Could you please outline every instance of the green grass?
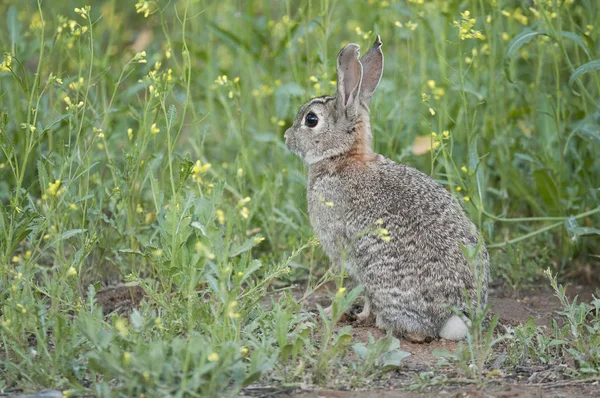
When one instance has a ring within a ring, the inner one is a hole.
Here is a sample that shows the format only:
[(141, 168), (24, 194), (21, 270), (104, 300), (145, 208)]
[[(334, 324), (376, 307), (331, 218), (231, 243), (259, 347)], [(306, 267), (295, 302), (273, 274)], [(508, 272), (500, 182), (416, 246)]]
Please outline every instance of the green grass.
[[(45, 387), (104, 396), (212, 396), (225, 389), (233, 395), (250, 382), (291, 383), (306, 381), (330, 386), (348, 379), (356, 387), (394, 367), (404, 355), (391, 337), (372, 345), (353, 345), (348, 329), (334, 334), (332, 319), (310, 313), (284, 288), (295, 282), (306, 284), (308, 293), (325, 279), (340, 279), (325, 273), (329, 263), (316, 243), (306, 215), (304, 166), (283, 144), (283, 132), (291, 123), (299, 105), (312, 96), (334, 92), (335, 56), (344, 43), (358, 42), (364, 51), (379, 33), (384, 43), (385, 65), (383, 80), (371, 103), (375, 150), (429, 173), (456, 193), (492, 248), (492, 275), (514, 287), (533, 282), (548, 265), (560, 276), (598, 265), (600, 146), (600, 47), (600, 6), (594, 1), (535, 1), (531, 8), (523, 1), (370, 1), (366, 2), (302, 1), (207, 2), (186, 0), (133, 2), (94, 1), (90, 10), (72, 0), (42, 4), (5, 0), (0, 5), (0, 136), (0, 389), (29, 391)], [(145, 299), (131, 315), (103, 314), (95, 298), (102, 286), (119, 282), (142, 287)], [(338, 310), (349, 307), (358, 291), (333, 293)], [(599, 369), (597, 354), (585, 362), (586, 372)], [(534, 330), (520, 340), (531, 341)]]

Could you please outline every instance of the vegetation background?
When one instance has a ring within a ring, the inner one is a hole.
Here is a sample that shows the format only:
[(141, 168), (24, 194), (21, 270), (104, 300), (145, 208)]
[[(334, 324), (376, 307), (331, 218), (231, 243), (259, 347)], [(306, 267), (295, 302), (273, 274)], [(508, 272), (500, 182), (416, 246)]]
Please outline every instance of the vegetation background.
[[(305, 99), (335, 91), (335, 58), (341, 46), (354, 41), (365, 51), (379, 33), (384, 44), (385, 73), (371, 106), (376, 151), (428, 173), (457, 195), (484, 234), (492, 255), (493, 281), (517, 289), (535, 282), (547, 267), (562, 280), (578, 277), (597, 284), (599, 271), (600, 173), (600, 4), (595, 0), (269, 1), (218, 1), (169, 0), (129, 2), (95, 1), (88, 5), (70, 0), (58, 2), (0, 0), (0, 148), (0, 391), (33, 390), (48, 386), (72, 394), (174, 396), (234, 395), (251, 382), (336, 384), (344, 380), (357, 387), (397, 365), (403, 356), (392, 336), (370, 345), (352, 344), (348, 328), (334, 331), (335, 319), (354, 302), (358, 291), (344, 291), (339, 277), (327, 274), (328, 262), (315, 240), (306, 215), (304, 165), (284, 147), (282, 136)], [(591, 345), (572, 352), (576, 344), (563, 335), (557, 348), (543, 347), (532, 329), (516, 339), (516, 356), (526, 355), (525, 340), (539, 355), (576, 357), (572, 378), (600, 371), (600, 352)], [(308, 312), (285, 288), (297, 282), (306, 288), (306, 295), (328, 280), (336, 280), (334, 319)], [(96, 296), (106, 286), (122, 284), (145, 297), (133, 310), (103, 313)], [(578, 341), (600, 343), (600, 322), (584, 328), (592, 307), (581, 307)]]

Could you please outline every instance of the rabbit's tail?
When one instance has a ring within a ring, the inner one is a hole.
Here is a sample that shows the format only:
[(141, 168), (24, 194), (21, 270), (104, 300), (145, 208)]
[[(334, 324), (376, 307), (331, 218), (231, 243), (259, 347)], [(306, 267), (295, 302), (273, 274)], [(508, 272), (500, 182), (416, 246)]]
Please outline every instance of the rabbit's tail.
[(448, 340), (461, 340), (465, 338), (467, 334), (467, 329), (468, 327), (462, 319), (456, 315), (452, 315), (446, 322), (440, 331), (439, 334), (440, 337)]

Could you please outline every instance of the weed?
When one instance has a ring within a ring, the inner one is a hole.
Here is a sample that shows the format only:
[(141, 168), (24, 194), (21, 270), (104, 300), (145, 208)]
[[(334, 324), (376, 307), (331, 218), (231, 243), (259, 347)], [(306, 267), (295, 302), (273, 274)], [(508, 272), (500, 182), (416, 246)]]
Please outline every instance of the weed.
[[(581, 263), (596, 265), (600, 162), (597, 60), (599, 56), (598, 2), (535, 2), (526, 9), (514, 2), (449, 1), (289, 2), (258, 1), (205, 3), (187, 0), (152, 0), (126, 4), (105, 0), (88, 5), (69, 0), (55, 3), (0, 1), (0, 388), (4, 392), (31, 391), (49, 387), (73, 394), (107, 396), (188, 396), (235, 395), (248, 384), (258, 382), (333, 384), (340, 379), (359, 387), (397, 365), (404, 355), (392, 337), (361, 344), (351, 339), (351, 330), (334, 327), (335, 321), (357, 296), (358, 289), (333, 295), (334, 315), (314, 314), (288, 290), (293, 283), (306, 284), (309, 293), (328, 265), (314, 238), (306, 214), (304, 170), (298, 160), (284, 148), (282, 136), (297, 106), (310, 96), (330, 93), (335, 83), (333, 58), (344, 43), (354, 41), (366, 48), (378, 33), (383, 38), (387, 64), (391, 65), (371, 103), (374, 146), (378, 152), (430, 173), (456, 195), (483, 232), (489, 248), (501, 248), (505, 257), (495, 275), (517, 287), (531, 280), (547, 262), (561, 277)], [(529, 323), (514, 337), (528, 362), (572, 358), (571, 376), (578, 377), (598, 371), (596, 311), (568, 302), (565, 327), (557, 324), (550, 341)], [(475, 365), (464, 371), (481, 384), (495, 339), (474, 328), (457, 361)], [(100, 289), (110, 291), (116, 283), (140, 292), (141, 302), (119, 303), (114, 311), (99, 297)], [(423, 375), (422, 380), (442, 380), (440, 375)]]

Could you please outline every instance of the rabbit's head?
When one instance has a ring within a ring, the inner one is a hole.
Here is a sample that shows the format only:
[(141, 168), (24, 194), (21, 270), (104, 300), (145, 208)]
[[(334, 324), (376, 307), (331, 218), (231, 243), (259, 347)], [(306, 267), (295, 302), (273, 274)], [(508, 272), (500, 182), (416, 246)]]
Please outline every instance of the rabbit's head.
[(359, 155), (365, 151), (371, 153), (371, 134), (369, 120), (369, 101), (379, 83), (383, 70), (383, 54), (381, 50), (382, 43), (378, 35), (375, 43), (369, 51), (359, 60), (359, 45), (352, 43), (347, 45), (340, 52), (337, 59), (337, 92), (335, 96), (327, 96), (314, 98), (310, 100), (301, 107), (292, 126), (285, 132), (285, 140), (289, 149), (310, 164), (348, 153), (355, 153)]

